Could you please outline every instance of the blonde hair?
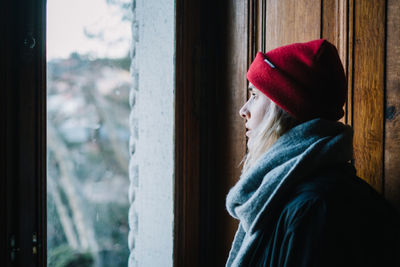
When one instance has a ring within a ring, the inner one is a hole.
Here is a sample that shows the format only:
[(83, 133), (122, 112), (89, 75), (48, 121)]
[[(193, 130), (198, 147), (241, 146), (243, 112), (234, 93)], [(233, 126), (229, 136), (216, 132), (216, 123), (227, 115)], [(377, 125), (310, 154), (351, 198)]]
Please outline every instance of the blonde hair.
[(262, 155), (279, 139), (282, 135), (295, 126), (301, 122), (287, 113), (287, 112), (271, 101), (266, 111), (266, 113), (261, 123), (257, 128), (257, 133), (248, 144), (248, 151), (244, 158), (243, 157), (242, 163), (244, 162), (242, 173), (249, 169), (260, 157)]

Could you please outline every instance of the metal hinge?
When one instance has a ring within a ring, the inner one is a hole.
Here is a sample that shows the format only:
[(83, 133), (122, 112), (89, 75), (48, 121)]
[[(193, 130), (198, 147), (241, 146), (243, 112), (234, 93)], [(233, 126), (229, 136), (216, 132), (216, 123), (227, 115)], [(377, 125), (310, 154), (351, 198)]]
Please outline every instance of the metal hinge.
[(37, 234), (34, 232), (32, 236), (32, 254), (35, 255), (39, 252), (38, 251), (37, 247), (38, 241)]
[[(11, 262), (14, 262), (16, 258), (16, 255), (19, 251), (20, 253), (20, 249), (16, 244), (16, 239), (14, 233), (10, 238), (10, 258)], [(38, 253), (38, 239), (37, 234), (35, 231), (32, 235), (32, 254), (35, 255)]]
[(11, 235), (10, 240), (10, 259), (12, 263), (14, 261), (16, 257), (16, 252), (17, 254), (20, 250), (20, 248), (16, 246), (15, 235)]

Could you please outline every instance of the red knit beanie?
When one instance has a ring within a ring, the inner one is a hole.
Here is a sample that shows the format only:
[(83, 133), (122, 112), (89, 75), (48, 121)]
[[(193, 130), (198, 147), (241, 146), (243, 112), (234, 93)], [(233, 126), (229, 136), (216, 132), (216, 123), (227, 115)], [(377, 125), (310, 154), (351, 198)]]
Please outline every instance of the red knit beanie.
[(318, 117), (336, 121), (343, 117), (344, 113), (343, 108), (347, 94), (347, 84), (343, 68), (337, 51), (334, 45), (323, 39), (302, 43), (296, 43), (289, 45), (280, 47), (265, 53), (258, 52), (247, 73), (247, 78), (256, 88), (262, 92), (280, 107), (296, 118), (303, 121), (309, 120)]

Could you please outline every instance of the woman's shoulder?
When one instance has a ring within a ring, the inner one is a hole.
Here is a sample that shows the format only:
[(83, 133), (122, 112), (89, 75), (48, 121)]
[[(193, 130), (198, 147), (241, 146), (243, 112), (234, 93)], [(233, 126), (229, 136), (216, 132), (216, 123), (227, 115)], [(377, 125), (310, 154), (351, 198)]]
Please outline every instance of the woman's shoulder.
[(359, 241), (366, 237), (365, 243), (370, 243), (371, 239), (378, 243), (390, 243), (395, 242), (397, 247), (400, 248), (400, 214), (384, 197), (363, 180), (357, 176), (355, 170), (351, 166), (344, 170), (337, 169), (325, 171), (309, 179), (297, 187), (282, 211), (281, 216), (285, 216), (287, 225), (300, 221), (323, 223), (326, 231), (331, 234), (343, 233), (343, 239), (356, 235), (360, 236)]
[(327, 167), (316, 171), (308, 177), (305, 177), (298, 185), (293, 192), (292, 196), (294, 201), (304, 198), (311, 200), (317, 199), (329, 202), (332, 200), (338, 203), (351, 201), (353, 203), (364, 203), (370, 201), (376, 201), (381, 202), (384, 198), (366, 182), (357, 176), (355, 168), (350, 164), (346, 164), (344, 165)]
[[(290, 241), (292, 247), (300, 252), (299, 258), (295, 258), (294, 263), (301, 259), (308, 259), (304, 265), (295, 264), (286, 266), (315, 266), (310, 263), (321, 259), (324, 264), (316, 266), (335, 266), (336, 261), (328, 264), (332, 257), (336, 257), (341, 266), (358, 266), (357, 263), (363, 262), (365, 266), (383, 266), (387, 263), (400, 260), (397, 254), (400, 244), (399, 219), (398, 214), (386, 201), (380, 194), (353, 173), (349, 172), (336, 171), (325, 172), (310, 178), (299, 185), (283, 205), (277, 217), (273, 227), (265, 227), (265, 233), (255, 255), (263, 262), (280, 257), (280, 252), (276, 256), (273, 251), (279, 251), (283, 245)], [(343, 261), (353, 254), (353, 260), (348, 260), (346, 265)], [(315, 259), (317, 255), (322, 255), (320, 259)], [(273, 266), (268, 263), (260, 266)], [(387, 262), (383, 262), (382, 258), (386, 258)]]

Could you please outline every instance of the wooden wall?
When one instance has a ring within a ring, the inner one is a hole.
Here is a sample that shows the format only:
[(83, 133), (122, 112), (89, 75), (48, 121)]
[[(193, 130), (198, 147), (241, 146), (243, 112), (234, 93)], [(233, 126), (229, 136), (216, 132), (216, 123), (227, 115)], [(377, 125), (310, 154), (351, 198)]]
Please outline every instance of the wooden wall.
[(352, 51), (353, 62), (352, 69), (347, 70), (352, 73), (352, 90), (352, 99), (348, 100), (352, 102), (352, 124), (354, 128), (354, 155), (355, 165), (358, 175), (366, 180), (377, 190), (383, 192), (383, 162), (384, 158), (383, 149), (384, 145), (383, 141), (384, 131), (384, 66), (385, 60), (384, 56), (385, 46), (385, 1), (356, 1), (348, 3), (352, 6), (353, 16), (353, 21), (349, 22), (353, 29), (353, 33), (350, 37), (354, 40), (351, 47), (348, 49)]
[(176, 97), (175, 206), (174, 266), (224, 266), (238, 222), (229, 216), (225, 207), (225, 198), (230, 188), (238, 181), (241, 171), (240, 163), (246, 152), (245, 121), (237, 113), (247, 98), (247, 87), (246, 72), (257, 51), (266, 51), (287, 44), (325, 38), (336, 45), (348, 78), (348, 101), (345, 107), (345, 117), (340, 121), (354, 126), (354, 162), (359, 175), (400, 209), (400, 119), (399, 28), (399, 0), (245, 0), (241, 1), (227, 0), (216, 3), (211, 0), (179, 1), (176, 6), (177, 27), (176, 32)]
[(249, 10), (251, 25), (255, 30), (251, 31), (249, 61), (254, 58), (256, 51), (267, 51), (277, 47), (295, 42), (302, 42), (325, 37), (337, 47), (348, 78), (348, 100), (345, 108), (346, 114), (342, 121), (353, 126), (354, 130), (354, 161), (358, 175), (369, 183), (378, 191), (384, 193), (387, 198), (400, 208), (400, 132), (399, 69), (400, 64), (399, 55), (399, 16), (399, 1), (393, 0), (366, 1), (346, 0), (267, 0), (263, 1), (250, 1)]
[(248, 10), (248, 1), (242, 1), (228, 0), (223, 7), (226, 13), (221, 17), (225, 20), (220, 24), (224, 26), (220, 29), (221, 37), (221, 47), (220, 52), (222, 65), (221, 63), (218, 69), (217, 92), (217, 100), (220, 106), (216, 107), (216, 118), (218, 122), (216, 131), (218, 140), (215, 147), (218, 152), (217, 163), (217, 192), (216, 214), (218, 215), (216, 222), (216, 238), (217, 244), (215, 248), (218, 252), (213, 266), (224, 266), (232, 243), (233, 235), (237, 229), (238, 225), (238, 220), (233, 220), (226, 210), (225, 205), (226, 196), (229, 190), (237, 181), (241, 172), (241, 162), (246, 152), (246, 142), (244, 120), (240, 117), (239, 112), (240, 107), (247, 101), (247, 81), (246, 76), (248, 61)]
[(387, 0), (386, 22), (385, 67), (385, 77), (384, 81), (386, 86), (384, 91), (385, 101), (384, 156), (384, 181), (383, 186), (385, 195), (400, 211), (400, 1), (396, 0)]

